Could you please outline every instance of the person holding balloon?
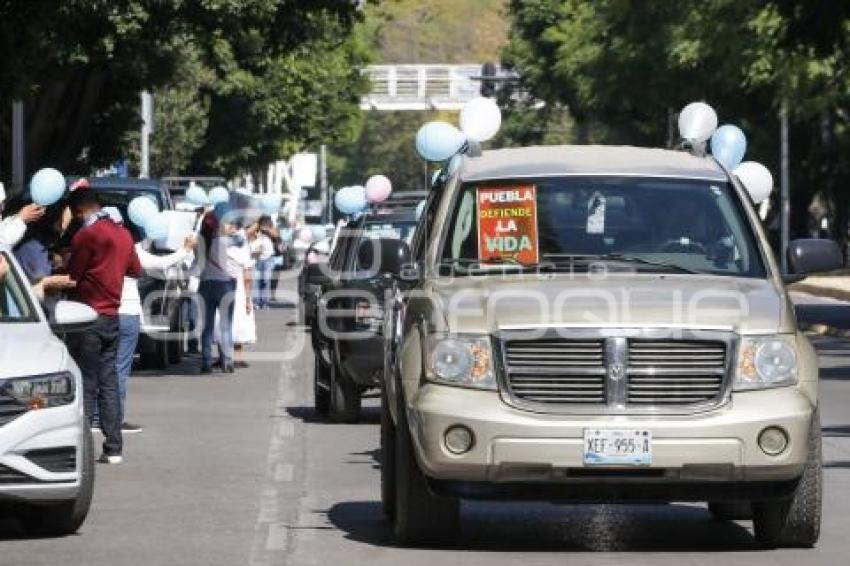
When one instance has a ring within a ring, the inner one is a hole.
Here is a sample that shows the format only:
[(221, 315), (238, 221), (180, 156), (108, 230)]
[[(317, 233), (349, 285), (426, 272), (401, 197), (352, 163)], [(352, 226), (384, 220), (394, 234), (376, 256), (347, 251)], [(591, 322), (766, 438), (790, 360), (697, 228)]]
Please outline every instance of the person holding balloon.
[(229, 259), (229, 251), (236, 228), (229, 220), (230, 208), (227, 202), (219, 201), (212, 212), (205, 215), (202, 222), (200, 233), (205, 245), (206, 256), (200, 276), (198, 294), (202, 300), (203, 328), (201, 336), (202, 347), (201, 374), (212, 373), (212, 348), (215, 335), (216, 316), (218, 313), (220, 329), (219, 354), (223, 373), (234, 373), (234, 354), (233, 333), (234, 302), (237, 279), (244, 276), (244, 267)]
[(68, 201), (74, 219), (81, 223), (83, 227), (73, 236), (67, 269), (70, 277), (76, 284), (73, 294), (75, 299), (93, 308), (98, 314), (97, 322), (89, 329), (69, 337), (69, 348), (83, 375), (85, 413), (91, 425), (97, 404), (101, 429), (104, 435), (103, 452), (98, 462), (116, 465), (122, 462), (123, 444), (118, 376), (116, 367), (119, 338), (119, 309), (121, 302), (125, 276), (139, 278), (143, 273), (131, 233), (124, 227), (112, 221), (107, 213), (103, 210), (95, 193), (88, 188), (79, 188), (70, 194)]
[[(142, 431), (142, 427), (126, 421), (126, 401), (130, 374), (144, 314), (136, 277), (128, 275), (124, 277), (119, 310), (119, 336), (116, 365), (120, 403), (120, 418), (122, 433), (136, 433)], [(160, 212), (152, 200), (144, 196), (134, 198), (129, 204), (128, 213), (131, 221), (143, 230), (146, 239), (135, 244), (135, 248), (142, 270), (147, 273), (164, 273), (169, 269), (182, 263), (191, 262), (196, 241), (192, 235), (186, 237), (181, 248), (174, 252), (166, 255), (156, 255), (149, 252), (146, 247), (152, 240), (156, 240), (168, 234), (157, 219)], [(123, 218), (117, 209), (109, 209), (110, 219), (119, 224), (123, 223)], [(151, 214), (150, 204), (155, 205), (155, 213)]]
[(35, 203), (31, 203), (21, 207), (15, 214), (9, 215), (0, 220), (0, 244), (10, 247), (16, 246), (25, 236), (27, 230), (27, 226), (41, 219), (46, 211), (45, 207)]

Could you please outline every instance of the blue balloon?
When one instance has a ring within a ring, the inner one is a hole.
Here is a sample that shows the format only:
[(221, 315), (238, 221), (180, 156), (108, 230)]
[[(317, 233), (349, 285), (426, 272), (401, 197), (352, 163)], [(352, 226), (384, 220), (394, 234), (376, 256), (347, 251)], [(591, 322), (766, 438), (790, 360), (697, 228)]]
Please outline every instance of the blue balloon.
[(66, 188), (64, 176), (58, 170), (51, 168), (43, 168), (34, 174), (30, 182), (30, 194), (34, 203), (43, 206), (49, 206), (59, 201), (64, 193)]
[(210, 202), (209, 198), (204, 190), (200, 186), (192, 184), (187, 190), (185, 196), (186, 200), (190, 203), (197, 206), (208, 206)]
[(210, 190), (209, 195), (209, 201), (214, 205), (224, 202), (229, 202), (230, 198), (230, 193), (225, 187), (221, 186), (217, 186)]
[(146, 227), (146, 224), (160, 212), (157, 204), (152, 198), (145, 196), (139, 196), (132, 199), (128, 206), (128, 215), (133, 223), (140, 227)]
[(282, 195), (278, 194), (265, 194), (261, 200), (261, 207), (263, 211), (269, 214), (278, 214), (282, 203)]
[(432, 121), (423, 125), (416, 134), (416, 149), (420, 156), (427, 161), (436, 162), (445, 161), (460, 151), (466, 142), (466, 138), (462, 132), (451, 124), (439, 121)]
[(715, 131), (711, 138), (711, 151), (713, 155), (726, 169), (730, 171), (734, 169), (741, 163), (746, 152), (747, 144), (746, 138), (741, 129), (734, 125), (727, 124), (720, 127)]
[(167, 216), (161, 213), (157, 213), (147, 221), (144, 227), (146, 237), (152, 240), (159, 240), (167, 237), (169, 233), (170, 224)]
[(334, 201), (337, 208), (342, 214), (350, 215), (354, 215), (359, 213), (366, 208), (368, 204), (367, 200), (365, 187), (361, 186), (349, 186), (341, 189), (335, 194)]

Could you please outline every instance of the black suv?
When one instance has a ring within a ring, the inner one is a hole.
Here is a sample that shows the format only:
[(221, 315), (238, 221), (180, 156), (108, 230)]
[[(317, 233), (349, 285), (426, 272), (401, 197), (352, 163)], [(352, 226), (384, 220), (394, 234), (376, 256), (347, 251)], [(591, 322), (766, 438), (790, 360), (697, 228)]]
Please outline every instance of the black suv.
[(384, 205), (353, 221), (341, 230), (326, 269), (310, 278), (312, 284), (319, 286), (316, 320), (311, 329), (315, 358), (314, 390), (316, 411), (338, 422), (356, 422), (359, 418), (362, 394), (367, 390), (379, 386), (384, 364), (383, 309), (384, 293), (392, 281), (373, 268), (380, 263), (381, 242), (400, 239), (410, 240), (417, 224), (415, 209), (405, 203), (403, 207)]

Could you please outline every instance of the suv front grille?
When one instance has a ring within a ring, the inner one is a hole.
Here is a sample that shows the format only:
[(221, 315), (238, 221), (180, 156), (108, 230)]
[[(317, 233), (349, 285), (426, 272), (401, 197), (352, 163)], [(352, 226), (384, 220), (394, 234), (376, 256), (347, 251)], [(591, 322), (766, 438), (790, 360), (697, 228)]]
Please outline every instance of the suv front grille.
[(505, 343), (505, 358), (511, 390), (517, 398), (533, 402), (599, 404), (606, 401), (606, 378), (604, 340), (568, 341), (557, 339), (542, 339), (530, 341), (510, 341)]
[(639, 337), (577, 338), (547, 337), (528, 340), (507, 338), (501, 342), (506, 392), (516, 405), (550, 411), (555, 405), (579, 406), (586, 409), (665, 410), (702, 408), (720, 404), (725, 398), (729, 345), (728, 336), (715, 333), (709, 338), (669, 338)]
[(628, 351), (628, 403), (632, 405), (686, 405), (712, 401), (721, 394), (726, 371), (726, 350), (724, 342), (690, 341), (655, 341), (629, 340)]

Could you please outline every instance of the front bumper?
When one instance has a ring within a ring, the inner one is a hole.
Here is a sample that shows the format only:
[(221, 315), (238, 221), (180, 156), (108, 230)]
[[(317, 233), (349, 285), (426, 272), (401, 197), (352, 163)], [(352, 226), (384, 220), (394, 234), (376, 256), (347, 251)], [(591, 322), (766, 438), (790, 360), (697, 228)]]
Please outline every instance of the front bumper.
[[(419, 464), (430, 479), (446, 482), (466, 482), (494, 484), (584, 484), (589, 491), (600, 485), (671, 486), (727, 485), (730, 489), (739, 484), (794, 482), (801, 475), (807, 456), (807, 445), (814, 407), (808, 397), (796, 387), (733, 394), (731, 403), (710, 412), (680, 416), (656, 415), (583, 415), (579, 416), (540, 414), (515, 409), (503, 403), (498, 393), (427, 384), (416, 393), (407, 412)], [(649, 429), (653, 437), (653, 460), (649, 467), (605, 468), (585, 465), (583, 461), (583, 429), (599, 427)], [(763, 428), (773, 425), (782, 427), (789, 435), (789, 447), (779, 456), (768, 456), (758, 446), (757, 439)], [(463, 425), (474, 431), (475, 441), (471, 451), (459, 456), (451, 454), (444, 446), (444, 432), (453, 425)]]
[[(34, 502), (48, 502), (74, 499), (79, 491), (83, 441), (84, 421), (79, 401), (70, 405), (25, 413), (0, 428), (0, 483), (0, 501), (19, 500)], [(76, 464), (73, 471), (52, 472), (38, 465), (26, 456), (28, 452), (57, 448), (73, 448), (76, 452)]]

